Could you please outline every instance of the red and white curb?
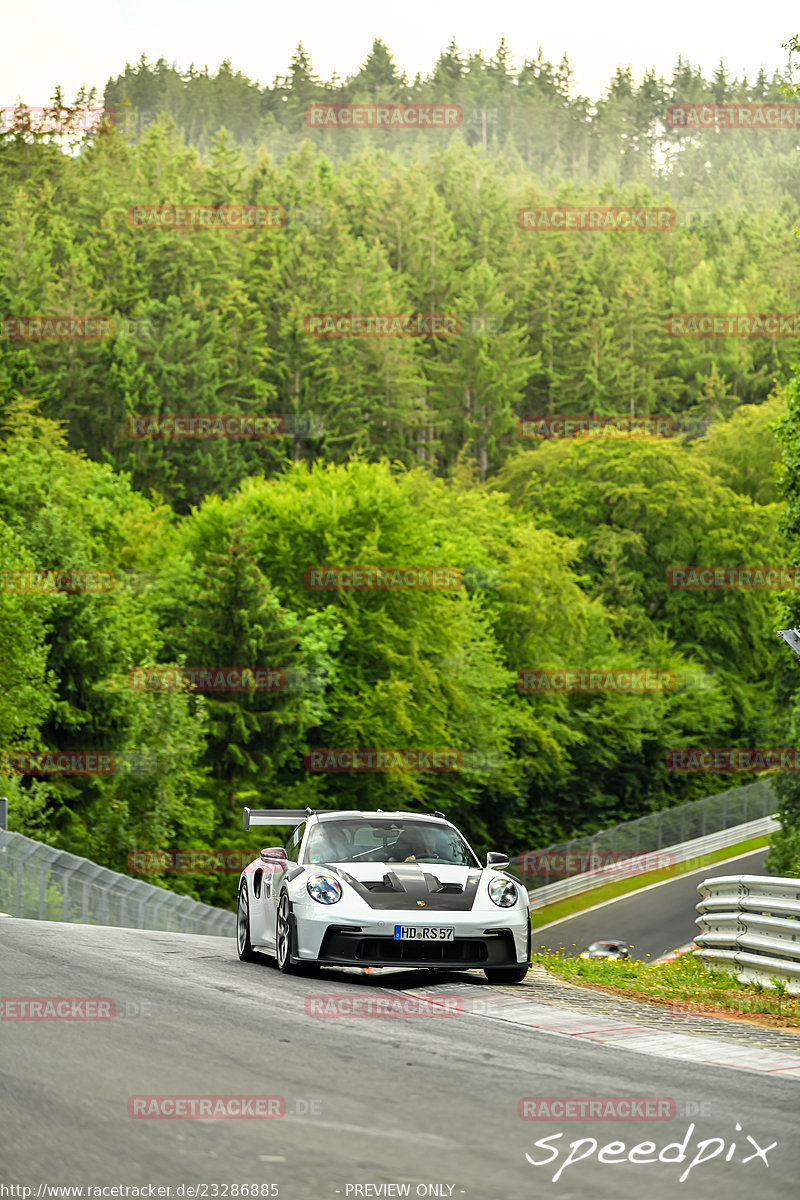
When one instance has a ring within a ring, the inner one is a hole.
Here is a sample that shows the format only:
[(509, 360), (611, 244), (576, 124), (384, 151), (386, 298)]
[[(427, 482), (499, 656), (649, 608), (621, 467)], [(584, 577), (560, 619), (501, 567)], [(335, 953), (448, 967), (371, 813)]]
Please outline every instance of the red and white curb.
[(695, 950), (698, 948), (696, 943), (692, 942), (671, 951), (654, 960), (653, 963), (657, 964), (668, 963), (685, 954)]
[(454, 986), (394, 992), (394, 994), (424, 999), (435, 1006), (438, 998), (458, 996), (463, 1002), (463, 1013), (503, 1021), (549, 1034), (571, 1038), (658, 1057), (766, 1074), (776, 1078), (800, 1078), (800, 1053), (767, 1048), (759, 1045), (706, 1037), (696, 1033), (683, 1034), (587, 1012), (566, 1010), (529, 1000), (512, 998), (488, 986), (459, 984)]

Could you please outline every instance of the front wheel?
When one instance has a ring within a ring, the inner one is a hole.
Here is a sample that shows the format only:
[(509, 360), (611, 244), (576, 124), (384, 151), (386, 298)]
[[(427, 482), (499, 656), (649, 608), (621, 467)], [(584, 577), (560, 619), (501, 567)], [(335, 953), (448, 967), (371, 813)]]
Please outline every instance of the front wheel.
[(246, 883), (243, 883), (240, 889), (237, 908), (237, 946), (238, 956), (241, 961), (258, 961), (258, 957), (252, 946), (250, 938), (249, 915), (249, 901)]
[(497, 983), (516, 984), (522, 982), (526, 977), (530, 966), (526, 963), (508, 967), (494, 967), (484, 968), (484, 973), (487, 979), (491, 983)]

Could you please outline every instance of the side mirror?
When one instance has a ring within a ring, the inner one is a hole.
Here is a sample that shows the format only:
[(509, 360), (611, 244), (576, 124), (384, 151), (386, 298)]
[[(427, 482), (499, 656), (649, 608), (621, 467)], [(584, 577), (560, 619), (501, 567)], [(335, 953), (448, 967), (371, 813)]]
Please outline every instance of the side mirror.
[(287, 856), (285, 850), (281, 847), (269, 847), (261, 850), (260, 855), (260, 860), (269, 869), (273, 871), (280, 871), (286, 869), (288, 862)]
[(508, 855), (502, 852), (489, 852), (487, 856), (486, 868), (503, 869), (509, 866), (509, 859)]

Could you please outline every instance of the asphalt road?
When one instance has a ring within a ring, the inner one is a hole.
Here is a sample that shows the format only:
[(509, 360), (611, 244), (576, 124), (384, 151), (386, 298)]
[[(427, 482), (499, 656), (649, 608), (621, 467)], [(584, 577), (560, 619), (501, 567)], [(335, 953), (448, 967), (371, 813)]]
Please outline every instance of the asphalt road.
[(622, 940), (633, 947), (632, 957), (637, 959), (656, 958), (692, 941), (699, 928), (694, 923), (697, 916), (696, 906), (700, 899), (698, 884), (706, 878), (737, 874), (765, 874), (764, 865), (767, 850), (759, 850), (746, 856), (681, 876), (669, 881), (552, 924), (540, 932), (533, 930), (533, 947), (575, 954), (596, 940)]
[[(275, 1185), (282, 1200), (331, 1200), (352, 1196), (422, 1195), (487, 1200), (528, 1200), (540, 1196), (587, 1200), (674, 1200), (680, 1174), (696, 1156), (718, 1151), (714, 1160), (691, 1167), (684, 1195), (711, 1200), (778, 1200), (795, 1193), (800, 1154), (796, 1130), (800, 1081), (638, 1053), (526, 1028), (472, 1012), (445, 1018), (317, 1018), (307, 1014), (310, 994), (388, 996), (431, 981), (424, 973), (406, 971), (372, 976), (333, 970), (313, 978), (281, 975), (266, 962), (241, 965), (227, 939), (0, 918), (0, 993), (4, 997), (109, 997), (120, 1014), (111, 1021), (0, 1021), (0, 1177), (3, 1183), (34, 1188), (41, 1184), (82, 1186), (206, 1185), (205, 1196), (236, 1196), (231, 1185)], [(146, 1095), (244, 1095), (283, 1096), (287, 1115), (275, 1120), (137, 1119), (128, 1115), (128, 1098)], [(517, 1102), (523, 1097), (673, 1097), (678, 1115), (671, 1121), (522, 1121)], [(688, 1161), (601, 1163), (587, 1141), (571, 1153), (577, 1160), (553, 1182), (576, 1140), (595, 1137), (598, 1151), (608, 1142), (656, 1143), (655, 1155), (688, 1135)], [(474, 994), (498, 998), (476, 973)], [(766, 1168), (747, 1138), (769, 1149)], [(532, 1002), (537, 990), (527, 985), (514, 994)], [(724, 1143), (698, 1150), (699, 1141), (719, 1137)], [(537, 1149), (537, 1139), (562, 1135)], [(447, 994), (447, 976), (436, 985)]]

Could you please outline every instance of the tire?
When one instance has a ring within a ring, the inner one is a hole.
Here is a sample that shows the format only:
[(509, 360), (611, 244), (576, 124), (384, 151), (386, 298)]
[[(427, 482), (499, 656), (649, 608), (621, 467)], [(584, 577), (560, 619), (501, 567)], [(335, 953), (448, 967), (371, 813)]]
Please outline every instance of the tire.
[(238, 956), (241, 961), (250, 962), (258, 961), (259, 957), (254, 950), (250, 938), (249, 913), (249, 899), (246, 882), (240, 888), (237, 907), (237, 946)]
[(522, 982), (527, 975), (529, 968), (528, 963), (524, 963), (513, 966), (505, 967), (496, 967), (484, 968), (484, 973), (487, 979), (491, 983), (497, 983), (516, 984)]
[(525, 979), (530, 966), (532, 931), (529, 922), (527, 934), (527, 957), (524, 963), (510, 966), (485, 968), (484, 973), (489, 982), (513, 984), (520, 983)]
[(297, 973), (297, 966), (293, 960), (296, 948), (296, 942), (294, 928), (294, 918), (291, 904), (287, 892), (283, 891), (280, 897), (276, 917), (276, 962), (279, 970), (284, 974)]

